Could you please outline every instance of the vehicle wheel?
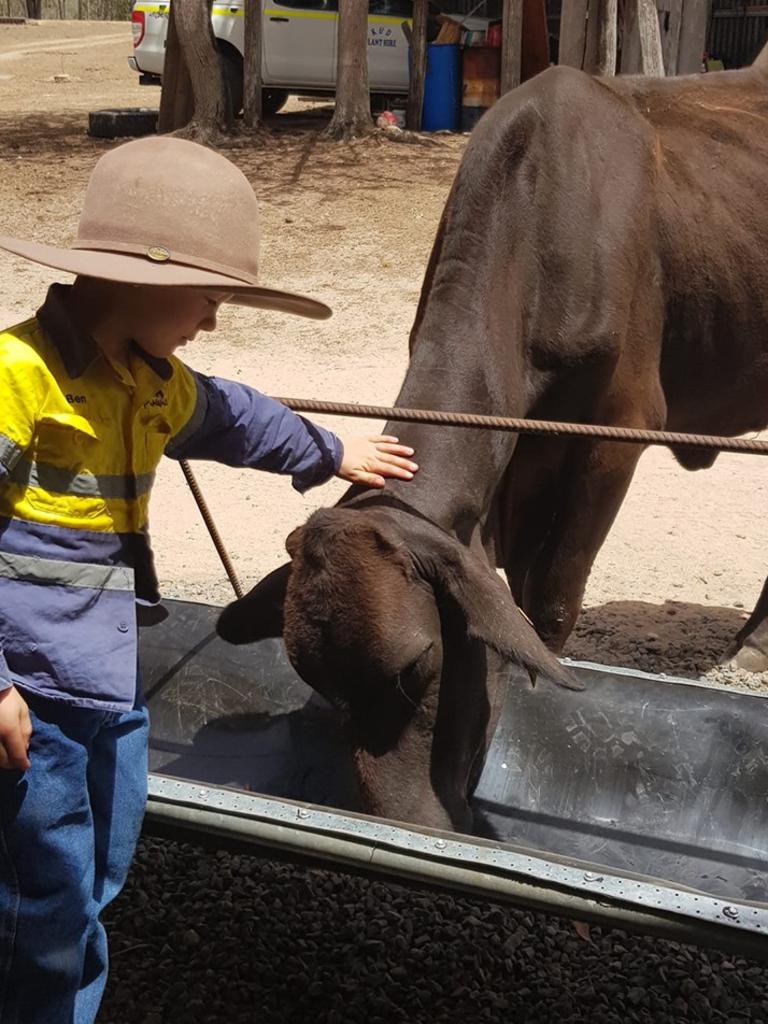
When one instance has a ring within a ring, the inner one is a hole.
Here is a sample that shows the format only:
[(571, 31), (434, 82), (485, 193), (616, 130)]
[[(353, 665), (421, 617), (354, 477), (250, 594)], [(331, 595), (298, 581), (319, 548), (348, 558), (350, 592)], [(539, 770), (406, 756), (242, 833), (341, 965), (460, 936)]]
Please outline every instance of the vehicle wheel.
[(233, 117), (237, 117), (243, 108), (243, 63), (241, 55), (235, 51), (227, 50), (220, 53), (225, 85), (231, 106)]
[(262, 89), (262, 117), (271, 117), (281, 110), (287, 101), (289, 94), (287, 90), (268, 88)]
[[(243, 61), (239, 53), (228, 50), (220, 53), (224, 75), (225, 84), (231, 105), (233, 116), (237, 117), (241, 113), (243, 106), (244, 89), (243, 76)], [(272, 117), (286, 104), (289, 94), (287, 90), (267, 88), (262, 90), (262, 117)]]

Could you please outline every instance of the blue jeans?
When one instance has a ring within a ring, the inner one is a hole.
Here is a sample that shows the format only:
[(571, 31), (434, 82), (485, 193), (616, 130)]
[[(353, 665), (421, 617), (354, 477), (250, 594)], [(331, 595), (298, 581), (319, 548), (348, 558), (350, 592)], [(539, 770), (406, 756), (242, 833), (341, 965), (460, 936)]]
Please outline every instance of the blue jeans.
[(29, 749), (30, 767), (26, 772), (0, 771), (0, 1023), (5, 1024), (92, 1024), (96, 1017), (106, 981), (108, 959), (106, 935), (98, 916), (124, 885), (139, 834), (146, 802), (148, 727), (147, 710), (141, 700), (132, 711), (121, 713), (82, 709), (23, 692), (31, 713), (33, 731)]

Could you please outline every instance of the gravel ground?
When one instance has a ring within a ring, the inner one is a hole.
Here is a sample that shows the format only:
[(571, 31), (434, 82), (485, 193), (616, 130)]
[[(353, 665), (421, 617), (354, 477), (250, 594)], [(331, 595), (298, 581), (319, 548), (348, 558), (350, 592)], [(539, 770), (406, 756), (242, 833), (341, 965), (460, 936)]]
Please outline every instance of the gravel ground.
[(572, 922), (465, 898), (239, 854), (213, 853), (182, 843), (144, 839), (129, 884), (108, 914), (112, 938), (112, 973), (99, 1024), (315, 1024), (375, 1024), (437, 1022), (589, 1022), (595, 1024), (703, 1021), (727, 1024), (768, 1021), (768, 968), (749, 960), (613, 930), (576, 928)]

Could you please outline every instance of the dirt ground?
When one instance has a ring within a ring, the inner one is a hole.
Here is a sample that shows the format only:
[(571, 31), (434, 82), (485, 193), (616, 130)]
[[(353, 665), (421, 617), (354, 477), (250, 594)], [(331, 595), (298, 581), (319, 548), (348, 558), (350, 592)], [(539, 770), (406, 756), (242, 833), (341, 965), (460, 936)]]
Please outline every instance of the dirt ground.
[[(408, 334), (436, 224), (467, 138), (443, 137), (428, 148), (369, 143), (340, 147), (318, 137), (330, 109), (320, 101), (294, 101), (273, 121), (270, 143), (257, 148), (236, 141), (226, 152), (250, 178), (262, 202), (265, 240), (263, 283), (301, 291), (332, 304), (336, 315), (322, 325), (265, 312), (224, 309), (217, 334), (199, 337), (184, 356), (197, 369), (242, 380), (272, 395), (387, 404), (394, 399), (406, 367)], [(768, 691), (768, 677), (716, 668), (720, 655), (758, 596), (767, 568), (764, 537), (768, 463), (757, 456), (721, 455), (713, 469), (693, 474), (680, 469), (666, 450), (653, 449), (644, 454), (635, 481), (590, 579), (583, 615), (566, 653), (571, 656), (672, 674), (709, 675), (740, 686)], [(64, 245), (73, 239), (86, 180), (96, 158), (113, 144), (86, 135), (88, 110), (158, 105), (159, 91), (139, 86), (125, 59), (132, 50), (129, 24), (48, 22), (0, 28), (0, 232)], [(197, 475), (243, 582), (249, 586), (284, 559), (283, 538), (316, 507), (333, 503), (345, 486), (335, 481), (301, 498), (285, 479), (204, 464)], [(224, 603), (232, 594), (177, 465), (169, 461), (159, 469), (151, 525), (165, 594)], [(68, 276), (6, 257), (1, 307), (19, 317), (35, 311), (50, 281)], [(366, 423), (317, 418), (336, 430), (364, 430)]]

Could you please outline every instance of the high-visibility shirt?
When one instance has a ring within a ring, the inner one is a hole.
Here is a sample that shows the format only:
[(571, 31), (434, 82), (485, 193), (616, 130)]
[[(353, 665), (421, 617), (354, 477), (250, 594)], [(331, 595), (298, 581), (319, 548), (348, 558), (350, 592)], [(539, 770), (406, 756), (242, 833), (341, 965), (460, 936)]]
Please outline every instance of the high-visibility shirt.
[(134, 345), (126, 366), (112, 360), (68, 317), (65, 285), (53, 285), (36, 317), (0, 333), (0, 689), (16, 684), (46, 697), (105, 710), (126, 710), (135, 700), (137, 659), (136, 598), (158, 599), (147, 530), (149, 497), (157, 465), (163, 453), (175, 459), (210, 459), (233, 466), (257, 468), (292, 475), (293, 485), (302, 491), (329, 478), (339, 468), (342, 452), (340, 439), (245, 385), (195, 372), (178, 359), (156, 360)]

